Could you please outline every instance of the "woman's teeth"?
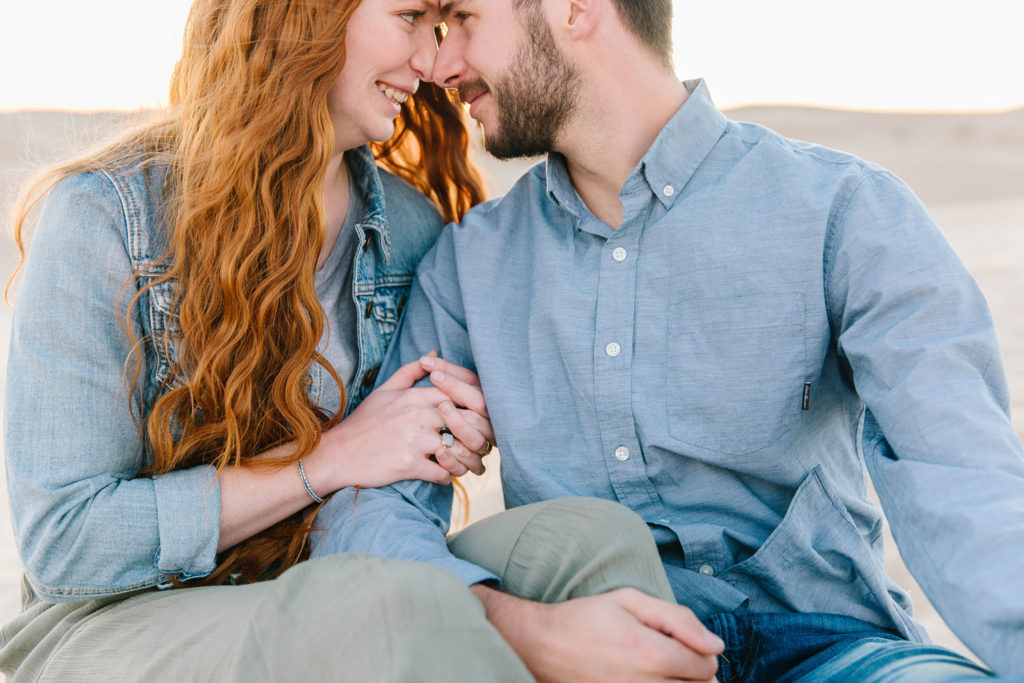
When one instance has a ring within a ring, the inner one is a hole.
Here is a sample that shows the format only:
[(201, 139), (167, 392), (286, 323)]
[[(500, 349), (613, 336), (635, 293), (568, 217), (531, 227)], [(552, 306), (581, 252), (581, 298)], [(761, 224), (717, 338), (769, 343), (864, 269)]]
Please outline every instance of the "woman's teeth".
[(381, 83), (377, 83), (378, 87), (389, 99), (398, 104), (402, 104), (406, 102), (409, 96), (406, 92), (394, 89)]

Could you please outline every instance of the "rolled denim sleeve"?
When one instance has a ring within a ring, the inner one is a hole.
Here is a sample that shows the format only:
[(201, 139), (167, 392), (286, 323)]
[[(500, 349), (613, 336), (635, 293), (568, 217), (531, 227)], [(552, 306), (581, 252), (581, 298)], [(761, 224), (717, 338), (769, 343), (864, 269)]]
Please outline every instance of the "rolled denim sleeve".
[(826, 251), (826, 280), (830, 317), (840, 356), (848, 361), (857, 391), (866, 405), (862, 443), (867, 466), (906, 564), (944, 619), (968, 646), (999, 672), (1020, 672), (1024, 666), (1024, 578), (1018, 559), (1024, 551), (1024, 452), (1009, 420), (1008, 389), (991, 317), (981, 292), (914, 195), (889, 173), (880, 172), (868, 176), (837, 211)]
[[(103, 172), (75, 175), (60, 182), (49, 194), (37, 226), (20, 280), (13, 319), (6, 391), (5, 438), (7, 474), (16, 539), (27, 574), (38, 593), (51, 600), (78, 600), (115, 594), (155, 585), (171, 577), (188, 578), (207, 574), (214, 569), (219, 534), (220, 492), (211, 468), (202, 467), (151, 477), (136, 476), (145, 463), (146, 453), (132, 409), (139, 415), (145, 367), (136, 392), (131, 389), (130, 339), (122, 326), (127, 305), (136, 290), (124, 241), (126, 207)], [(134, 333), (141, 339), (142, 329), (133, 316)]]
[[(494, 574), (476, 565), (454, 557), (448, 550), (445, 539), (449, 524), (453, 488), (416, 480), (409, 480), (378, 489), (345, 489), (336, 493), (320, 511), (316, 525), (322, 530), (313, 537), (313, 556), (344, 552), (365, 552), (387, 557), (429, 562), (452, 572), (469, 584), (498, 579)], [(468, 368), (474, 368), (455, 267), (452, 239), (456, 226), (449, 226), (420, 263), (400, 325), (383, 364), (379, 381), (383, 381), (402, 365), (433, 349), (443, 358)]]

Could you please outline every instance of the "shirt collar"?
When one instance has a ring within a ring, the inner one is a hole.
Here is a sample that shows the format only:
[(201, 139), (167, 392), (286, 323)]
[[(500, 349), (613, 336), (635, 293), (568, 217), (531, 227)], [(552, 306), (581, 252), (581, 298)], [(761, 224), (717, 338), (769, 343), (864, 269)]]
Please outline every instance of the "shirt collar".
[(685, 81), (683, 84), (690, 96), (661, 131), (639, 164), (651, 190), (666, 207), (671, 206), (695, 172), (720, 139), (727, 125), (726, 117), (716, 109), (706, 83), (701, 79)]
[[(636, 178), (641, 176), (650, 190), (666, 207), (670, 207), (723, 134), (727, 124), (725, 116), (717, 110), (703, 78), (682, 82), (689, 94), (688, 98), (663, 128), (624, 184), (624, 192), (630, 192), (637, 185)], [(581, 215), (582, 203), (577, 194), (563, 156), (557, 153), (550, 153), (546, 165), (547, 190), (550, 197), (561, 206), (577, 216)]]
[(550, 152), (547, 158), (545, 168), (546, 185), (549, 197), (559, 205), (578, 217), (581, 215), (582, 202), (577, 193), (568, 170), (566, 161), (563, 155), (557, 152)]
[(365, 241), (367, 233), (375, 234), (378, 247), (386, 263), (389, 259), (391, 242), (390, 230), (387, 218), (384, 192), (378, 167), (369, 146), (365, 145), (345, 153), (355, 180), (364, 200), (364, 217), (356, 223), (355, 228), (361, 242)]

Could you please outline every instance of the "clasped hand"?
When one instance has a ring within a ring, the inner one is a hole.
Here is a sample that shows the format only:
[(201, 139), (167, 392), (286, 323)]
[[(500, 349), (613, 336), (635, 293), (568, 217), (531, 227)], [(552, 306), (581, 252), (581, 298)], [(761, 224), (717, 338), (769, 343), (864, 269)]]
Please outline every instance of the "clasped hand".
[[(495, 440), (477, 374), (440, 358), (432, 353), (402, 366), (385, 382), (371, 393), (347, 418), (324, 434), (323, 439), (326, 452), (331, 454), (332, 491), (347, 486), (378, 487), (408, 479), (418, 479), (441, 484), (450, 483), (452, 477), (471, 472), (481, 475), (485, 470), (482, 459)], [(451, 446), (443, 445), (440, 430), (447, 425), (455, 440)], [(417, 387), (413, 386), (429, 374), (433, 387)]]

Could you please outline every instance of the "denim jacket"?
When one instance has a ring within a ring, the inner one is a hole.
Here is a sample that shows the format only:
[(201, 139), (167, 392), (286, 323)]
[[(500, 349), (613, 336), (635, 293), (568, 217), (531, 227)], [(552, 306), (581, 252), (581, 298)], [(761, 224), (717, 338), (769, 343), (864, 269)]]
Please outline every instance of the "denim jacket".
[[(136, 476), (153, 458), (129, 410), (144, 415), (174, 364), (175, 348), (144, 342), (143, 371), (132, 395), (125, 363), (132, 346), (122, 326), (127, 304), (149, 278), (158, 277), (166, 266), (151, 267), (166, 251), (168, 233), (161, 205), (166, 167), (125, 164), (64, 178), (49, 194), (28, 254), (13, 319), (6, 393), (5, 440), (8, 483), (16, 539), (29, 583), (48, 601), (84, 600), (207, 575), (216, 567), (221, 495), (212, 468), (204, 466), (153, 476)], [(347, 155), (365, 199), (366, 215), (355, 225), (359, 237), (351, 292), (358, 311), (358, 365), (345, 412), (351, 411), (373, 388), (386, 347), (396, 328), (417, 263), (438, 235), (443, 222), (429, 201), (405, 182), (378, 170), (367, 147)], [(178, 324), (172, 307), (174, 283), (164, 283), (144, 292), (130, 319), (136, 339), (160, 339), (165, 330)], [(311, 366), (307, 392), (316, 404), (329, 377), (318, 365)]]

